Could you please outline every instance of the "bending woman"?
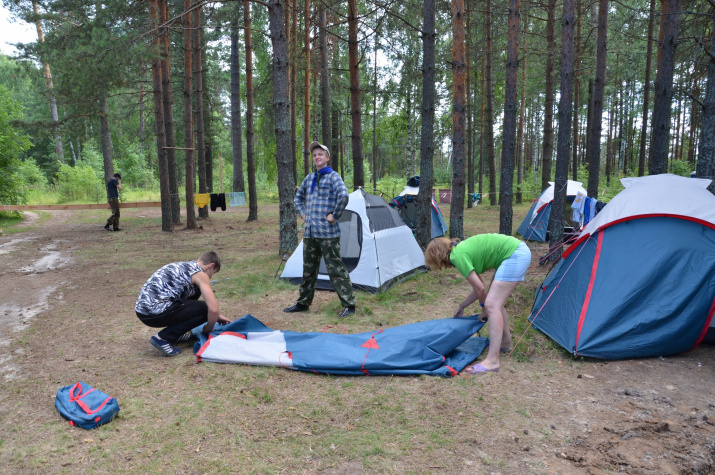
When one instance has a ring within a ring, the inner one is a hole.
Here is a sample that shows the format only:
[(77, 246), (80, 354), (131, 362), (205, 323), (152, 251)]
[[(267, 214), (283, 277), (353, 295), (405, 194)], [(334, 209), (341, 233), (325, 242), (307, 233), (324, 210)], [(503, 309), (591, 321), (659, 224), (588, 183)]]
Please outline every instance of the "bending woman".
[[(425, 262), (431, 269), (440, 269), (455, 266), (467, 280), (473, 289), (460, 304), (453, 316), (461, 317), (467, 307), (478, 301), (483, 308), (479, 319), (485, 322), (489, 316), (489, 336), (490, 344), (487, 357), (481, 362), (467, 368), (468, 372), (475, 374), (498, 370), (500, 366), (499, 353), (509, 351), (512, 345), (512, 341), (507, 313), (504, 304), (520, 281), (524, 281), (526, 271), (531, 263), (531, 253), (526, 244), (513, 237), (500, 234), (483, 234), (471, 237), (461, 242), (457, 239), (453, 241), (443, 237), (432, 239), (425, 252)], [(488, 292), (480, 274), (490, 269), (497, 269)]]

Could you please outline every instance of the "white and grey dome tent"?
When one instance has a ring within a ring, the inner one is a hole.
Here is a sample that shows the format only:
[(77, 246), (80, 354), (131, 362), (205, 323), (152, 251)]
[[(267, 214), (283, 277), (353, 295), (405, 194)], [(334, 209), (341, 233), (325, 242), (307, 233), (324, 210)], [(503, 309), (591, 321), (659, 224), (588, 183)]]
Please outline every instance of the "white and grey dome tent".
[[(349, 195), (349, 202), (339, 221), (341, 233), (341, 256), (347, 267), (353, 287), (375, 293), (383, 291), (413, 274), (426, 270), (423, 253), (409, 228), (400, 217), (397, 211), (390, 207), (381, 197), (367, 193), (360, 188)], [(302, 241), (286, 263), (281, 278), (296, 284), (302, 283), (303, 265), (303, 243)], [(325, 265), (322, 260), (316, 286), (320, 289), (333, 289)]]

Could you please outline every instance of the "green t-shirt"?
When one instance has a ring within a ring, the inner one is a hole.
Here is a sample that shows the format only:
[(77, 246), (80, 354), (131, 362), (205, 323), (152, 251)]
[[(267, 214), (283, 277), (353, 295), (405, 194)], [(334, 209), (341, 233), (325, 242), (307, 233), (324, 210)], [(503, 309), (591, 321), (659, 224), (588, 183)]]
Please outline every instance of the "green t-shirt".
[(504, 260), (509, 259), (521, 242), (517, 238), (500, 234), (481, 234), (469, 238), (459, 243), (450, 253), (450, 261), (459, 271), (466, 278), (473, 269), (476, 274), (482, 274), (484, 271), (498, 268)]

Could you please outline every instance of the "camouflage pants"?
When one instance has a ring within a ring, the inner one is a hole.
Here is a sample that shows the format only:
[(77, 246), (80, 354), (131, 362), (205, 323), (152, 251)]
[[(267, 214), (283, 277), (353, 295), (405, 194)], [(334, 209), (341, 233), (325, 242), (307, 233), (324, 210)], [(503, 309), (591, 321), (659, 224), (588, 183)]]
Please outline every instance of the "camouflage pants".
[(354, 307), (356, 302), (348, 271), (341, 258), (340, 251), (340, 238), (321, 239), (311, 238), (303, 238), (303, 282), (300, 287), (298, 303), (307, 307), (311, 305), (313, 298), (320, 265), (321, 256), (325, 261), (330, 280), (340, 300), (343, 307)]
[(107, 221), (107, 225), (113, 227), (113, 229), (118, 229), (119, 227), (120, 210), (119, 205), (119, 200), (116, 196), (111, 198), (108, 198), (108, 202), (112, 212), (112, 214)]

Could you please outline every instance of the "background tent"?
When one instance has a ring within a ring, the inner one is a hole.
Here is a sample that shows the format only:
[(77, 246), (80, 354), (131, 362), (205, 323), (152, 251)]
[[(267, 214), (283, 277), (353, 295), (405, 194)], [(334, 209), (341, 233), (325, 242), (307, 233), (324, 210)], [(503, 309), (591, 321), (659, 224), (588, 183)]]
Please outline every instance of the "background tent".
[(529, 321), (573, 354), (609, 359), (670, 355), (690, 350), (702, 341), (711, 323), (715, 306), (715, 197), (705, 189), (711, 180), (685, 178), (673, 174), (621, 179), (625, 187), (584, 229), (577, 240), (566, 252), (538, 289)]
[[(517, 230), (526, 240), (545, 242), (547, 239), (548, 225), (552, 204), (554, 197), (554, 190), (555, 186), (554, 182), (549, 182), (549, 186), (533, 204)], [(569, 180), (567, 182), (567, 202), (573, 202), (576, 195), (580, 192), (586, 197), (587, 193), (580, 182)], [(565, 218), (568, 222), (571, 215), (569, 207), (565, 209)], [(578, 228), (578, 223), (570, 223), (574, 227)]]
[(272, 330), (249, 314), (227, 325), (217, 325), (209, 337), (203, 333), (201, 325), (192, 331), (199, 340), (193, 347), (199, 361), (277, 366), (309, 372), (350, 375), (387, 375), (428, 374), (448, 377), (456, 375), (479, 356), (488, 344), (488, 339), (483, 337), (471, 337), (485, 325), (477, 316), (432, 320), (357, 334), (334, 334), (319, 332), (308, 333)]
[[(425, 271), (424, 256), (410, 228), (406, 226), (396, 211), (392, 208), (380, 197), (367, 193), (361, 188), (349, 194), (349, 202), (339, 221), (341, 232), (341, 256), (347, 267), (353, 287), (372, 292), (380, 292), (414, 273)], [(303, 241), (286, 263), (281, 278), (296, 284), (302, 283), (303, 265)], [(333, 290), (323, 259), (321, 262), (316, 288)]]
[[(417, 224), (417, 205), (413, 198), (419, 194), (419, 186), (410, 186), (410, 183), (415, 183), (412, 178), (408, 183), (398, 197), (394, 198), (389, 204), (393, 208), (397, 209), (400, 216), (408, 227), (415, 233)], [(443, 236), (447, 233), (448, 228), (439, 207), (433, 197), (431, 197), (431, 239), (438, 237)]]

